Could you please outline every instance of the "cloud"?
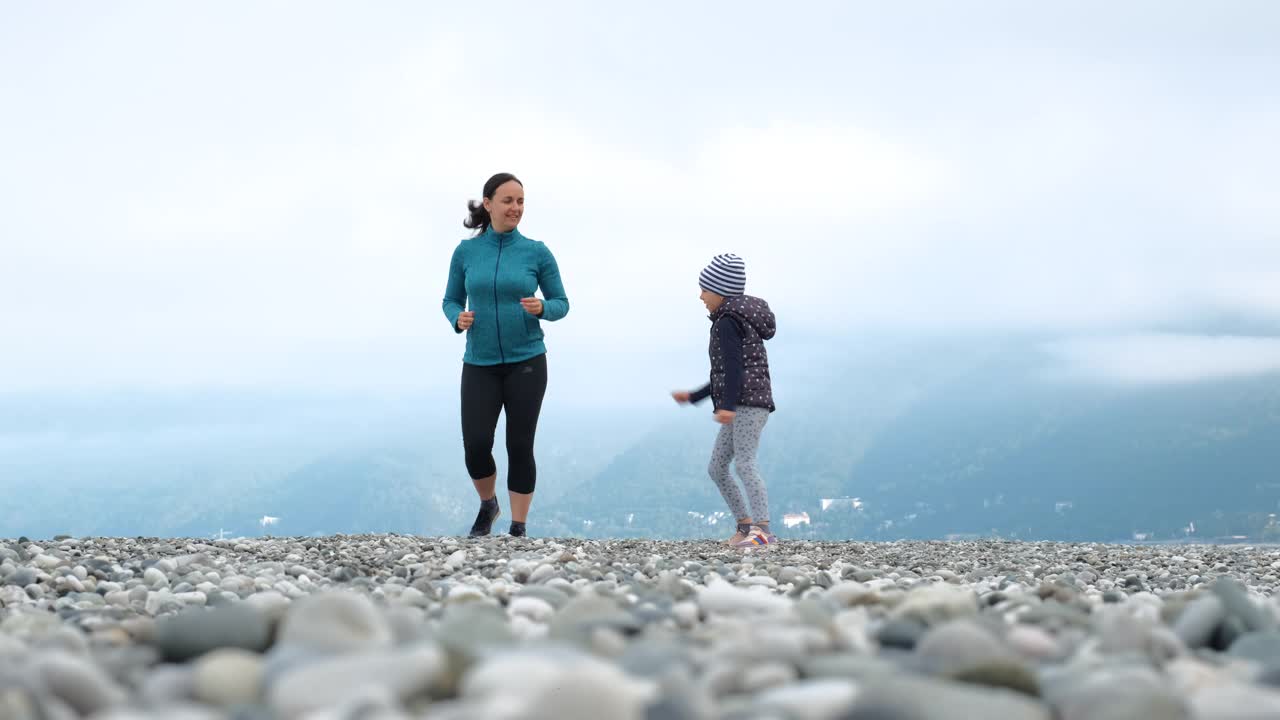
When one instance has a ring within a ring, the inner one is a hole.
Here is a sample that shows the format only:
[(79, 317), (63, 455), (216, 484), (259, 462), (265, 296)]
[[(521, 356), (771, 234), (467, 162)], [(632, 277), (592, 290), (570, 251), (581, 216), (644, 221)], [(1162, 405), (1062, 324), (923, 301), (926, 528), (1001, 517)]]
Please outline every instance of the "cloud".
[[(233, 16), (173, 12), (167, 21), (208, 22), (191, 49), (154, 30), (142, 14), (82, 18), (83, 42), (14, 78), (17, 129), (0, 143), (14, 172), (0, 178), (0, 304), (21, 310), (0, 315), (0, 333), (19, 338), (0, 359), (0, 375), (11, 382), (239, 380), (372, 375), (394, 383), (452, 370), (461, 351), (442, 327), (439, 304), (448, 256), (461, 237), (464, 206), (491, 171), (513, 170), (528, 183), (527, 231), (556, 251), (573, 301), (572, 317), (549, 331), (557, 349), (636, 366), (700, 342), (706, 328), (693, 296), (696, 271), (717, 251), (747, 257), (751, 287), (773, 303), (788, 336), (857, 337), (867, 327), (918, 333), (1031, 329), (1040, 332), (1140, 331), (1211, 309), (1280, 316), (1280, 218), (1276, 214), (1276, 99), (1248, 83), (1227, 87), (1186, 75), (1183, 48), (1118, 36), (1087, 42), (1027, 9), (1022, 29), (999, 12), (982, 21), (979, 35), (918, 37), (916, 20), (855, 13), (863, 42), (814, 49), (809, 19), (797, 15), (764, 60), (722, 35), (670, 49), (652, 66), (635, 53), (642, 40), (585, 32), (599, 17), (567, 18), (540, 11), (492, 29), (478, 52), (472, 15), (440, 12), (421, 24), (391, 22), (397, 11), (344, 18), (332, 8), (307, 16), (314, 33), (282, 40), (294, 13), (275, 10), (249, 30)], [(1276, 67), (1271, 55), (1240, 59), (1211, 43), (1196, 50), (1218, 77)], [(1219, 17), (1214, 37), (1256, 40), (1256, 29)], [(767, 36), (772, 16), (741, 14), (733, 22)], [(646, 34), (661, 33), (665, 19), (637, 12)], [(690, 22), (720, 23), (714, 13), (691, 10)], [(532, 26), (538, 52), (519, 41)], [(699, 36), (694, 24), (670, 32)]]
[(698, 205), (731, 217), (740, 216), (785, 218), (808, 224), (815, 216), (829, 221), (922, 207), (942, 183), (942, 167), (922, 150), (865, 127), (849, 126), (824, 127), (796, 122), (765, 127), (734, 127), (721, 131), (698, 150), (692, 175), (695, 179), (685, 196), (702, 200)]
[(1061, 364), (1056, 372), (1062, 376), (1128, 386), (1181, 384), (1248, 377), (1280, 372), (1280, 338), (1162, 334), (1135, 334), (1115, 337), (1080, 338), (1052, 344), (1047, 348)]
[(1280, 143), (1275, 140), (1275, 128), (1280, 126), (1280, 98), (1273, 97), (1252, 111), (1233, 119), (1219, 132), (1220, 150), (1209, 157), (1203, 166), (1206, 185), (1215, 209), (1219, 209), (1234, 245), (1244, 244), (1256, 253), (1265, 247), (1274, 248), (1280, 241), (1280, 174), (1275, 171), (1280, 165)]

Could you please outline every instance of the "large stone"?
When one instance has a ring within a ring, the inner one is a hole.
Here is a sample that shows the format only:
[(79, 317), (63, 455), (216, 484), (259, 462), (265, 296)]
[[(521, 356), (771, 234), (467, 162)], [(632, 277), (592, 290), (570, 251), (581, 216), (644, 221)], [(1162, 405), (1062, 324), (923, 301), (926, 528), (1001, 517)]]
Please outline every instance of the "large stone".
[(244, 599), (245, 604), (261, 612), (274, 627), (278, 626), (284, 619), (293, 605), (293, 601), (277, 591), (273, 590), (251, 594)]
[(1088, 628), (1092, 626), (1093, 622), (1089, 614), (1077, 607), (1060, 603), (1055, 601), (1048, 601), (1039, 605), (1033, 606), (1018, 617), (1019, 621), (1025, 624), (1033, 625), (1052, 630), (1061, 630), (1071, 628)]
[(757, 695), (754, 702), (757, 711), (756, 716), (773, 711), (784, 713), (786, 717), (796, 720), (835, 720), (850, 709), (856, 696), (857, 690), (853, 682), (829, 679), (804, 681), (768, 690)]
[(61, 632), (63, 627), (57, 616), (31, 608), (16, 609), (6, 608), (7, 617), (0, 621), (0, 634), (24, 641), (29, 644), (37, 644), (54, 635)]
[(30, 668), (33, 675), (39, 678), (45, 688), (83, 716), (105, 711), (125, 701), (127, 697), (126, 693), (112, 682), (99, 668), (88, 660), (65, 653), (50, 652), (38, 655), (31, 661)]
[(220, 648), (237, 648), (254, 652), (262, 652), (269, 646), (271, 639), (270, 624), (265, 616), (247, 604), (239, 603), (211, 609), (192, 609), (158, 619), (155, 628), (157, 645), (165, 659), (175, 662), (184, 662)]
[(0, 635), (0, 658), (7, 662), (11, 662), (19, 656), (27, 652), (27, 647), (25, 643), (15, 638), (4, 635)]
[(975, 616), (979, 609), (977, 597), (972, 590), (950, 585), (935, 585), (912, 590), (907, 593), (905, 599), (896, 606), (891, 614), (891, 618), (913, 620), (927, 626), (937, 625), (950, 620)]
[(151, 669), (142, 679), (138, 689), (138, 696), (145, 703), (151, 706), (161, 706), (188, 700), (193, 697), (194, 683), (194, 673), (191, 665), (162, 664)]
[(169, 580), (162, 570), (155, 567), (151, 567), (144, 572), (143, 579), (144, 583), (151, 589), (159, 589), (169, 586)]
[(545, 586), (522, 586), (516, 598), (535, 598), (543, 600), (550, 604), (558, 610), (566, 605), (570, 600), (570, 595), (560, 590)]
[(902, 648), (909, 650), (913, 649), (925, 634), (927, 629), (924, 625), (914, 620), (906, 619), (894, 619), (888, 621), (876, 631), (876, 640), (881, 646)]
[(0, 608), (16, 608), (29, 605), (34, 605), (36, 601), (29, 596), (23, 588), (10, 585), (4, 585), (0, 587)]
[(1174, 623), (1174, 631), (1188, 648), (1195, 649), (1207, 646), (1213, 637), (1215, 632), (1226, 616), (1225, 606), (1217, 594), (1201, 596), (1187, 604)]
[(938, 674), (949, 674), (962, 672), (975, 666), (993, 662), (1012, 660), (1013, 654), (1003, 643), (984, 627), (970, 620), (955, 620), (938, 625), (925, 633), (915, 648), (915, 655), (923, 669)]
[(343, 702), (368, 688), (384, 688), (402, 703), (417, 695), (425, 695), (445, 668), (444, 655), (437, 647), (427, 645), (379, 652), (370, 651), (349, 653), (302, 665), (284, 674), (268, 691), (269, 705), (284, 718), (296, 718)]
[[(639, 619), (613, 599), (592, 593), (585, 593), (574, 598), (556, 613), (550, 624), (550, 637), (554, 639), (574, 643), (584, 647), (589, 646), (597, 629), (604, 629), (626, 635), (638, 633), (642, 625)], [(749, 592), (733, 588), (729, 589), (739, 592)]]
[(333, 653), (377, 650), (393, 647), (394, 634), (386, 618), (368, 597), (353, 592), (332, 591), (300, 599), (292, 606), (280, 626), (278, 643), (304, 647), (316, 652)]
[(649, 678), (661, 678), (673, 672), (687, 676), (690, 671), (691, 664), (690, 655), (686, 648), (678, 643), (660, 640), (642, 640), (629, 644), (617, 661), (617, 665), (633, 676)]
[(40, 554), (35, 557), (32, 562), (35, 566), (47, 572), (56, 569), (67, 563), (66, 561), (58, 557), (46, 554)]
[(7, 720), (43, 720), (43, 715), (37, 695), (29, 689), (6, 683), (0, 677), (0, 718)]
[(263, 662), (260, 655), (245, 650), (225, 648), (205, 654), (194, 665), (192, 676), (192, 694), (198, 700), (213, 705), (228, 707), (256, 702), (261, 696), (263, 673)]
[[(646, 707), (658, 698), (657, 685), (653, 682), (630, 677), (614, 665), (581, 653), (560, 649), (540, 651), (519, 651), (492, 656), (465, 677), (462, 686), (463, 697), (475, 701), (480, 711), (474, 717), (518, 717), (524, 720), (597, 720), (601, 718), (624, 720), (646, 720)], [(512, 682), (512, 678), (519, 678), (521, 682)]]
[(994, 660), (971, 664), (961, 670), (953, 672), (948, 675), (951, 679), (974, 684), (1013, 690), (1029, 696), (1036, 697), (1040, 694), (1039, 684), (1036, 674), (1031, 668), (1019, 661), (1010, 659), (1006, 660)]
[(880, 594), (861, 582), (846, 581), (837, 584), (827, 590), (825, 596), (842, 607), (848, 607), (865, 604), (879, 604), (881, 601)]
[(1052, 720), (1048, 707), (1024, 695), (1005, 690), (986, 688), (948, 681), (900, 676), (879, 678), (861, 689), (853, 708), (845, 718), (860, 720), (952, 720), (956, 718), (1015, 720)]
[(740, 671), (740, 684), (745, 689), (752, 689), (757, 691), (788, 686), (794, 682), (798, 676), (797, 670), (792, 665), (780, 662), (764, 662), (752, 664)]
[(1222, 602), (1226, 614), (1239, 619), (1244, 625), (1245, 630), (1255, 632), (1274, 629), (1276, 624), (1274, 618), (1262, 610), (1248, 594), (1245, 588), (1237, 581), (1227, 578), (1221, 578), (1212, 584), (1212, 590)]
[(507, 616), (500, 608), (484, 604), (467, 604), (448, 607), (440, 623), (437, 638), (448, 651), (472, 660), (494, 649), (505, 648), (514, 643), (515, 637), (507, 623)]
[(37, 582), (38, 576), (36, 570), (25, 567), (21, 567), (16, 569), (13, 573), (4, 578), (4, 584), (11, 585), (22, 588)]
[(1061, 657), (1063, 653), (1063, 647), (1055, 637), (1041, 628), (1028, 625), (1017, 625), (1009, 629), (1005, 639), (1009, 647), (1024, 657), (1039, 661), (1048, 661), (1055, 660)]
[(1133, 718), (1158, 718), (1170, 720), (1191, 720), (1193, 716), (1188, 705), (1166, 680), (1150, 667), (1129, 663), (1117, 663), (1091, 668), (1078, 668), (1064, 675), (1056, 682), (1043, 685), (1045, 697), (1058, 711), (1060, 720), (1127, 720)]
[(535, 621), (545, 623), (550, 621), (555, 614), (555, 607), (545, 600), (534, 597), (524, 597), (518, 596), (513, 599), (508, 607), (509, 614), (513, 616), (523, 616)]
[(1239, 616), (1229, 614), (1218, 627), (1210, 641), (1209, 647), (1220, 652), (1225, 652), (1242, 636), (1249, 632), (1246, 623)]
[(1280, 631), (1267, 631), (1265, 632), (1252, 632), (1246, 633), (1235, 640), (1228, 651), (1229, 656), (1250, 660), (1259, 664), (1266, 668), (1280, 667)]
[(698, 602), (704, 613), (713, 614), (782, 614), (791, 610), (791, 602), (787, 598), (764, 590), (749, 590), (731, 585), (727, 582), (714, 580), (710, 584), (699, 589)]
[(1280, 716), (1280, 691), (1274, 688), (1249, 685), (1240, 683), (1220, 685), (1206, 688), (1192, 695), (1189, 701), (1196, 720), (1273, 720)]
[(800, 667), (802, 677), (817, 679), (850, 679), (855, 681), (870, 678), (874, 679), (899, 673), (901, 668), (889, 660), (871, 655), (856, 653), (834, 653), (816, 655), (802, 662)]

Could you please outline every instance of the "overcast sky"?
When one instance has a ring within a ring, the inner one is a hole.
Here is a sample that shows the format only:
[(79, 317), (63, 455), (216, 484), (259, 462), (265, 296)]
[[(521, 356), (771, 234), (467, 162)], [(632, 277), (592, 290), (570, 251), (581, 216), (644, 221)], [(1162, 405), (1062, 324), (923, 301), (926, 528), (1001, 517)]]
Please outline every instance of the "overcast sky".
[[(462, 348), (440, 312), (449, 256), (464, 232), (465, 205), (494, 171), (514, 171), (526, 184), (525, 234), (546, 243), (558, 258), (573, 310), (547, 334), (560, 367), (619, 368), (661, 388), (705, 364), (706, 319), (697, 300), (696, 273), (714, 253), (736, 252), (747, 260), (748, 290), (769, 300), (779, 314), (779, 342), (855, 339), (874, 332), (1028, 331), (1089, 338), (1066, 355), (1124, 378), (1114, 363), (1174, 346), (1154, 331), (1220, 313), (1280, 319), (1280, 2), (650, 2), (629, 4), (574, 2), (0, 2), (0, 389), (107, 385), (264, 384), (455, 386)], [(1211, 346), (1227, 366), (1255, 372), (1280, 367), (1277, 346), (1257, 340)], [(1190, 336), (1173, 341), (1202, 376), (1206, 361)]]

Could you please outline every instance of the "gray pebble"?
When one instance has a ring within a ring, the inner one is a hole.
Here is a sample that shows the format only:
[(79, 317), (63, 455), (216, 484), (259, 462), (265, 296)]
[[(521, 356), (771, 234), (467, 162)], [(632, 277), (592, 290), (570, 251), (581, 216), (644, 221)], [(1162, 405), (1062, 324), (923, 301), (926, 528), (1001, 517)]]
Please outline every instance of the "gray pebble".
[(194, 609), (161, 618), (156, 622), (156, 642), (166, 660), (178, 662), (186, 661), (220, 648), (237, 648), (255, 652), (264, 652), (271, 640), (270, 626), (265, 616), (247, 604), (237, 604), (210, 609)]
[(1200, 648), (1208, 645), (1217, 629), (1226, 617), (1225, 607), (1221, 599), (1216, 594), (1203, 596), (1189, 603), (1177, 618), (1174, 629), (1179, 638), (1190, 648)]

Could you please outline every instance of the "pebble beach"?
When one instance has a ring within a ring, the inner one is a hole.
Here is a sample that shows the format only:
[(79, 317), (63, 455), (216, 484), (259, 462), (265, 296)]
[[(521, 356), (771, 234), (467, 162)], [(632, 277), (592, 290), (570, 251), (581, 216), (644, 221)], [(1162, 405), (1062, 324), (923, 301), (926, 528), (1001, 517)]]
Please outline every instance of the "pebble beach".
[(714, 541), (615, 541), (369, 535), (221, 540), (78, 538), (0, 540), (0, 717), (4, 720), (209, 720), (378, 719), (713, 720), (746, 717), (783, 720), (927, 720), (951, 718), (1055, 720), (1147, 718), (1245, 720), (1280, 717), (1280, 548), (1201, 545), (1152, 546), (1015, 542), (791, 542), (744, 553)]

